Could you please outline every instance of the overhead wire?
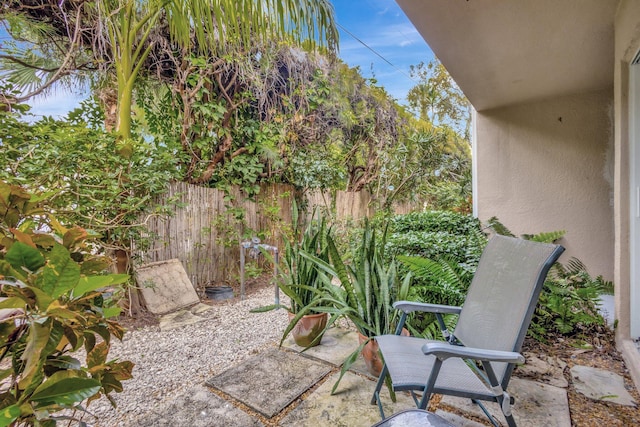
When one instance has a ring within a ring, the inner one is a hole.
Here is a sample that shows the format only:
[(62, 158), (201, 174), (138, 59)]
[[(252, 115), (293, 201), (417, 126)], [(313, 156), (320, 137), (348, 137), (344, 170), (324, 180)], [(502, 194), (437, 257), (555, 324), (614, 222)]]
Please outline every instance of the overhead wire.
[(408, 74), (403, 70), (392, 63), (381, 54), (371, 47), (366, 43), (342, 25), (339, 23), (336, 25), (342, 30), (353, 38), (359, 43), (369, 50), (389, 65), (402, 74), (410, 80), (417, 84), (419, 82), (415, 80)]

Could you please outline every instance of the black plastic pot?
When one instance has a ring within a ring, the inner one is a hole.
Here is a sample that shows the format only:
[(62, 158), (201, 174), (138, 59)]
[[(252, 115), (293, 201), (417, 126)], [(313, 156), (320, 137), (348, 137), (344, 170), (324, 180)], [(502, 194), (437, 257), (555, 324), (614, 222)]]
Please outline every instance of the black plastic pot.
[(233, 289), (228, 286), (219, 286), (215, 287), (205, 287), (205, 294), (209, 299), (216, 300), (223, 300), (233, 298)]

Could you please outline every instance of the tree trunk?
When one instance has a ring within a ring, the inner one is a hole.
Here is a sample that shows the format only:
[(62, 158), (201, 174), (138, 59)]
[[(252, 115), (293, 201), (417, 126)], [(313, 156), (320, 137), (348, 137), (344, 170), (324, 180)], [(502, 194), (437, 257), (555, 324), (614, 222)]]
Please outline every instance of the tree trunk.
[[(129, 286), (127, 290), (128, 292), (128, 302), (125, 300), (128, 305), (127, 309), (132, 317), (136, 317), (144, 308), (142, 301), (139, 294), (138, 288), (134, 286)], [(116, 263), (115, 265), (117, 274), (132, 274), (130, 263), (130, 254), (127, 250), (121, 249), (116, 249), (115, 253)]]

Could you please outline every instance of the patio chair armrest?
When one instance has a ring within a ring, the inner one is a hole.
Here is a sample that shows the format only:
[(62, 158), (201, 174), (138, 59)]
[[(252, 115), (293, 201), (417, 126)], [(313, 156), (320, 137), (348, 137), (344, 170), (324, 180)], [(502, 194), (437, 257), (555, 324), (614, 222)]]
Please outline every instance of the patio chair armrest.
[(422, 346), (422, 350), (425, 355), (433, 355), (442, 360), (453, 357), (483, 361), (513, 363), (521, 364), (525, 362), (525, 358), (522, 354), (515, 352), (492, 350), (460, 346), (437, 342), (430, 342)]
[(409, 301), (398, 301), (393, 304), (393, 307), (396, 309), (402, 311), (405, 313), (409, 313), (417, 311), (421, 312), (425, 312), (447, 314), (459, 314), (461, 310), (461, 307), (435, 304), (415, 302)]

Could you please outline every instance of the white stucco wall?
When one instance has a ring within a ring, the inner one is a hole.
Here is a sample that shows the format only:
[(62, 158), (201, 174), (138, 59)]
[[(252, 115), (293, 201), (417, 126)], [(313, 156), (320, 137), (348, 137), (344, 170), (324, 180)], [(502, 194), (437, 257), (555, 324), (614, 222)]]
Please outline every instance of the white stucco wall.
[(567, 230), (563, 243), (567, 250), (561, 259), (566, 260), (573, 256), (583, 261), (593, 276), (602, 275), (609, 280), (613, 279), (614, 266), (613, 151), (613, 130), (612, 125), (613, 89), (480, 112), (477, 113), (477, 170), (478, 190), (477, 205), (479, 218), (485, 221), (494, 215), (515, 234), (533, 234), (544, 231)]

